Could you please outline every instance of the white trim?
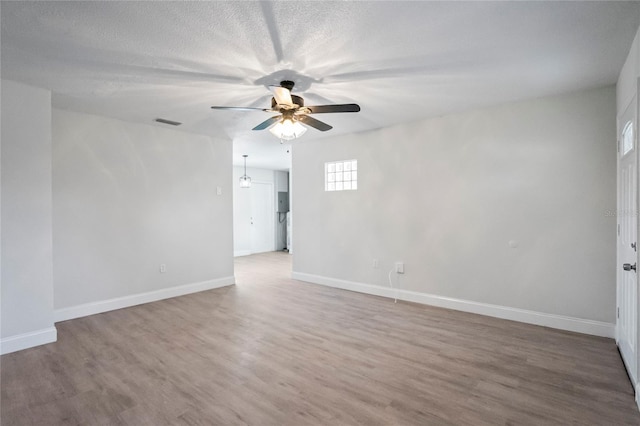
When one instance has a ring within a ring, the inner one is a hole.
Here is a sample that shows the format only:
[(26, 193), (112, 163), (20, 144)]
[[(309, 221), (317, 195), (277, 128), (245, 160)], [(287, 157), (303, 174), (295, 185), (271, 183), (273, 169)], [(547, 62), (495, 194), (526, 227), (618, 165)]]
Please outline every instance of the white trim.
[(247, 256), (252, 254), (251, 250), (236, 250), (238, 251), (234, 251), (234, 257)]
[(147, 292), (95, 302), (54, 310), (54, 322), (58, 322), (124, 308), (188, 294), (218, 288), (235, 284), (235, 276), (229, 276), (212, 280), (189, 284)]
[(615, 338), (615, 324), (591, 320), (532, 311), (453, 298), (399, 289), (394, 289), (368, 284), (354, 282), (299, 272), (292, 272), (292, 279), (368, 294), (445, 308), (510, 320), (581, 333), (611, 338)]
[(16, 335), (0, 339), (0, 353), (2, 355), (22, 350), (41, 345), (56, 342), (57, 340), (57, 330), (54, 326), (30, 332)]

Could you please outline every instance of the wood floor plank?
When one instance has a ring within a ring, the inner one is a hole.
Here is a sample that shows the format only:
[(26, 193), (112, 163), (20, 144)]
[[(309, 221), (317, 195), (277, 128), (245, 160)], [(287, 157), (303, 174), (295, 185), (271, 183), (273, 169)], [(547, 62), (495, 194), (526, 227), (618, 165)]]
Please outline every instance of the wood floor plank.
[(236, 258), (237, 285), (59, 323), (57, 343), (2, 356), (0, 360), (0, 424), (5, 425), (329, 425), (542, 425), (640, 425), (640, 414), (635, 405), (634, 396), (613, 340), (578, 334), (416, 304), (401, 302), (290, 280), (291, 257), (281, 252)]

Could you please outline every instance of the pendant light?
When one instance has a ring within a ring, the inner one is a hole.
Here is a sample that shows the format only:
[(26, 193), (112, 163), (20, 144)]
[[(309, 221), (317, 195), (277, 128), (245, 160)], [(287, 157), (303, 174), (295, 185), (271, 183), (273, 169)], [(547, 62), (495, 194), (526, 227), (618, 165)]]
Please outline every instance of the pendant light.
[(248, 156), (249, 155), (243, 155), (244, 159), (244, 174), (240, 179), (240, 187), (243, 188), (249, 188), (251, 185), (251, 179), (246, 173), (246, 160)]

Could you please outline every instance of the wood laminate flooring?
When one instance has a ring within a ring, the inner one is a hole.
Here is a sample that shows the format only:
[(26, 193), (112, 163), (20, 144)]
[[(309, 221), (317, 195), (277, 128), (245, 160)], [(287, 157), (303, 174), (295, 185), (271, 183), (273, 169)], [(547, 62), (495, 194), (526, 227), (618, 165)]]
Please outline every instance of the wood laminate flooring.
[(1, 425), (286, 425), (539, 425), (544, 424), (609, 425), (640, 424), (640, 418), (631, 388), (613, 340), (571, 333), (481, 316), (381, 298), (290, 280), (291, 257), (279, 252), (236, 258), (237, 285), (58, 323), (58, 342), (1, 357)]

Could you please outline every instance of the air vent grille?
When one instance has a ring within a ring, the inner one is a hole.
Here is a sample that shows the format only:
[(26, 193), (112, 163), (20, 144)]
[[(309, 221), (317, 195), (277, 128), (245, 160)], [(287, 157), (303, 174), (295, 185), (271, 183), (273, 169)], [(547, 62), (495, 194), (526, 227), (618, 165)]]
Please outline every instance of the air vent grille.
[(170, 125), (174, 126), (178, 126), (182, 124), (181, 122), (174, 121), (166, 119), (161, 118), (157, 118), (153, 121), (157, 121), (156, 122)]

